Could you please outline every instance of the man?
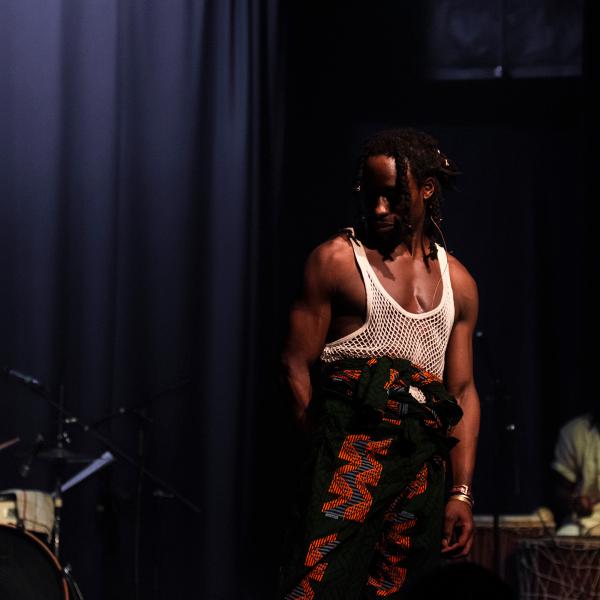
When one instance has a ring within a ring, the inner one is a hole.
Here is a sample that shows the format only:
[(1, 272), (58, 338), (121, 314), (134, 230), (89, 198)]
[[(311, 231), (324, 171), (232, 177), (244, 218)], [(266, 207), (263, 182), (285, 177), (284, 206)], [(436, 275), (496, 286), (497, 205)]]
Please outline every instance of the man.
[(590, 411), (571, 420), (561, 428), (554, 452), (554, 459), (552, 463), (553, 474), (555, 522), (560, 526), (556, 535), (600, 535), (600, 411), (595, 400), (590, 402)]
[[(442, 187), (451, 183), (458, 172), (429, 135), (409, 129), (382, 131), (366, 143), (360, 162), (356, 191), (365, 210), (366, 229), (357, 236), (350, 229), (314, 249), (306, 264), (302, 296), (291, 311), (289, 336), (282, 361), (298, 424), (310, 433), (310, 452), (293, 542), (281, 571), (281, 592), (284, 598), (344, 599), (385, 597), (398, 598), (407, 581), (436, 566), (441, 555), (461, 557), (469, 553), (473, 529), (471, 483), (479, 424), (479, 402), (472, 375), (472, 337), (478, 310), (477, 288), (467, 270), (433, 241), (439, 230)], [(310, 368), (319, 358), (323, 366), (321, 390), (312, 398)], [(444, 474), (449, 452), (452, 474), (451, 494), (445, 503)]]

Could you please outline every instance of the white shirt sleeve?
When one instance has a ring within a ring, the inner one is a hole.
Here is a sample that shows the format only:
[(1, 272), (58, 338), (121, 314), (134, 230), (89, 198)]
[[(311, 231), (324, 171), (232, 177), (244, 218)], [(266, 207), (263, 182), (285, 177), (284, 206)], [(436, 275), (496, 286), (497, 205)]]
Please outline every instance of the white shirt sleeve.
[(581, 444), (585, 442), (584, 433), (577, 419), (566, 424), (560, 431), (554, 452), (554, 459), (551, 464), (552, 468), (570, 482), (575, 483), (581, 476), (581, 466), (578, 450)]

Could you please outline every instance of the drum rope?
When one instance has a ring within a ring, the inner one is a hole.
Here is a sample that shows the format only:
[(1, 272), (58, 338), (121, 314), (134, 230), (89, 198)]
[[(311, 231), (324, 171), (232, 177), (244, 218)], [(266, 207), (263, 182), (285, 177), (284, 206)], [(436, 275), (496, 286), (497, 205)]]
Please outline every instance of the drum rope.
[(521, 545), (520, 555), (520, 600), (600, 600), (600, 542), (591, 540), (559, 541), (555, 538), (550, 543), (546, 540), (527, 541)]

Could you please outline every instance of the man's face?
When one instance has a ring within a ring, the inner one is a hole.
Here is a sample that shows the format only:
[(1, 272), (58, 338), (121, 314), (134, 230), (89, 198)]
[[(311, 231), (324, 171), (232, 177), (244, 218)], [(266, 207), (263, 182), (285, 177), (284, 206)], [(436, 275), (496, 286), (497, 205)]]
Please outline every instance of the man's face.
[[(366, 204), (367, 215), (371, 229), (377, 236), (387, 237), (396, 232), (400, 231), (400, 225), (401, 219), (410, 217), (400, 213), (399, 200), (399, 193), (396, 187), (396, 167), (394, 158), (384, 155), (378, 155), (367, 158), (363, 172), (363, 187)], [(424, 207), (422, 190), (418, 187), (409, 169), (407, 169), (407, 179), (410, 202), (411, 220), (424, 214)]]

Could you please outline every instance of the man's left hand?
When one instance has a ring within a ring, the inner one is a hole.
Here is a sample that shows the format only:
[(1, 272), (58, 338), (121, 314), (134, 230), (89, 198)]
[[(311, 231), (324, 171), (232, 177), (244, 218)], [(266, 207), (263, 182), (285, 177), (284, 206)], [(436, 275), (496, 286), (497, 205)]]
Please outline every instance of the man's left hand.
[(472, 512), (470, 505), (463, 501), (450, 498), (446, 504), (445, 513), (445, 518), (442, 542), (442, 554), (449, 558), (461, 558), (467, 556), (470, 551), (472, 544), (474, 528)]

